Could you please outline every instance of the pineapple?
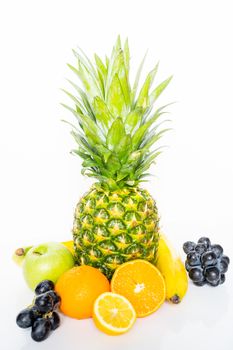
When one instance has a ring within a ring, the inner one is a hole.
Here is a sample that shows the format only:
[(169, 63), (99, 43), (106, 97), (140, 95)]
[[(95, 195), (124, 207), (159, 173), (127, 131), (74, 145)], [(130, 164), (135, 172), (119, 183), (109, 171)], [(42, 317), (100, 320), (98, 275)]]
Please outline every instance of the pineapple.
[(68, 123), (73, 127), (71, 133), (77, 144), (77, 148), (71, 152), (82, 158), (82, 174), (97, 179), (89, 191), (81, 198), (76, 207), (73, 228), (73, 236), (76, 262), (80, 265), (85, 264), (98, 268), (110, 279), (118, 265), (133, 259), (145, 259), (151, 262), (155, 261), (159, 237), (159, 216), (155, 201), (147, 190), (140, 187), (140, 183), (149, 175), (147, 171), (160, 153), (160, 148), (154, 146), (167, 129), (159, 129), (158, 119), (164, 112), (166, 105), (155, 110), (154, 103), (170, 81), (170, 77), (152, 89), (152, 85), (158, 69), (158, 64), (149, 72), (142, 87), (138, 90), (138, 85), (144, 61), (140, 65), (133, 85), (131, 86), (129, 79), (130, 57), (127, 39), (122, 49), (120, 37), (118, 37), (110, 58), (106, 57), (105, 62), (96, 54), (94, 64), (81, 50), (73, 51), (77, 61), (77, 66), (68, 65), (82, 83), (82, 87), (69, 80), (76, 94), (63, 90), (74, 102), (73, 107), (63, 104), (75, 117), (75, 124)]

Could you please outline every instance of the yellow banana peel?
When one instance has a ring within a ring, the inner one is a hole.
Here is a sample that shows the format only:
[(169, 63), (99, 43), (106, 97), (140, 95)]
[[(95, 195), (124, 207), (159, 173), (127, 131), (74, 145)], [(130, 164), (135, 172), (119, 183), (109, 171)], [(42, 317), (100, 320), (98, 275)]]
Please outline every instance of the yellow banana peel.
[(156, 265), (162, 274), (165, 280), (166, 288), (166, 299), (173, 304), (177, 304), (181, 302), (187, 291), (188, 287), (188, 278), (186, 270), (184, 265), (180, 257), (176, 253), (170, 243), (164, 235), (160, 233), (160, 238), (158, 248)]
[(69, 250), (72, 254), (73, 256), (74, 254), (74, 244), (73, 240), (68, 241), (62, 242), (61, 242), (65, 247), (69, 249)]

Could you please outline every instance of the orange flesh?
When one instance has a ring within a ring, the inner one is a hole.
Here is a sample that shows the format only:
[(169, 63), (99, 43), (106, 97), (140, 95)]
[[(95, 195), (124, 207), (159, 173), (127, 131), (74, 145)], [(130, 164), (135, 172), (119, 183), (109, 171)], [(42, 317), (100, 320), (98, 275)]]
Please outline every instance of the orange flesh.
[(135, 260), (130, 262), (123, 264), (117, 269), (112, 279), (111, 284), (111, 290), (124, 296), (131, 302), (135, 309), (138, 317), (143, 317), (150, 314), (158, 309), (165, 299), (165, 285), (164, 280), (161, 274), (156, 267), (149, 263), (145, 261), (141, 260)]

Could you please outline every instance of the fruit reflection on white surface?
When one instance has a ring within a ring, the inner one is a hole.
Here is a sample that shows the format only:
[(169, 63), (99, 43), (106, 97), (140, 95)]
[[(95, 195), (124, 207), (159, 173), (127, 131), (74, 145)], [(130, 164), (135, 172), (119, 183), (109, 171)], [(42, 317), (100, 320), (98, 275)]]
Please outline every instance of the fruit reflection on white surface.
[[(211, 337), (215, 337), (215, 332), (221, 332), (223, 337), (220, 344), (220, 339), (216, 341), (214, 349), (221, 348), (225, 350), (230, 350), (233, 339), (230, 333), (231, 325), (224, 322), (229, 317), (228, 312), (232, 304), (227, 291), (224, 285), (214, 289), (208, 286), (202, 288), (191, 285), (189, 292), (181, 304), (177, 305), (164, 304), (156, 313), (143, 319), (137, 319), (133, 329), (128, 333), (121, 336), (115, 337), (108, 336), (98, 331), (91, 320), (76, 321), (66, 317), (62, 317), (62, 325), (52, 336), (43, 343), (43, 349), (49, 349), (51, 344), (55, 344), (58, 350), (62, 350), (67, 349), (71, 350), (76, 349), (77, 337), (79, 346), (89, 350), (94, 348), (95, 350), (108, 349), (118, 350), (120, 348), (124, 350), (130, 349), (141, 349), (145, 344), (145, 338), (148, 349), (155, 348), (161, 350), (173, 349), (174, 343), (181, 349), (185, 350), (188, 344), (189, 349), (194, 350), (197, 348), (201, 350), (210, 349), (213, 342)], [(25, 340), (25, 345), (20, 348), (20, 350), (29, 350), (33, 349), (31, 342)]]

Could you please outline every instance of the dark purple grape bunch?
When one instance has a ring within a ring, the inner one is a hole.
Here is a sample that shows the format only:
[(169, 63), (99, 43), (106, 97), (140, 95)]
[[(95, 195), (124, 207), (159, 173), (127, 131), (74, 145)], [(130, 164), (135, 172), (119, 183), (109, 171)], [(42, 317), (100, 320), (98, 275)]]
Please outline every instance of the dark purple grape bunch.
[(36, 295), (33, 301), (33, 304), (19, 313), (16, 319), (17, 325), (22, 328), (27, 328), (31, 327), (31, 335), (32, 339), (38, 342), (45, 340), (49, 335), (51, 331), (59, 327), (60, 323), (60, 318), (57, 312), (55, 311), (58, 307), (60, 303), (60, 298), (54, 290), (54, 283), (49, 280), (45, 280), (39, 283), (35, 289), (35, 293)]
[(217, 244), (211, 244), (210, 239), (206, 237), (201, 237), (196, 245), (194, 242), (188, 241), (183, 244), (183, 249), (187, 256), (185, 263), (185, 266), (190, 278), (196, 286), (202, 286), (206, 284), (215, 287), (225, 282), (225, 273), (227, 272), (230, 261), (229, 257), (223, 254), (223, 249), (221, 245)]

